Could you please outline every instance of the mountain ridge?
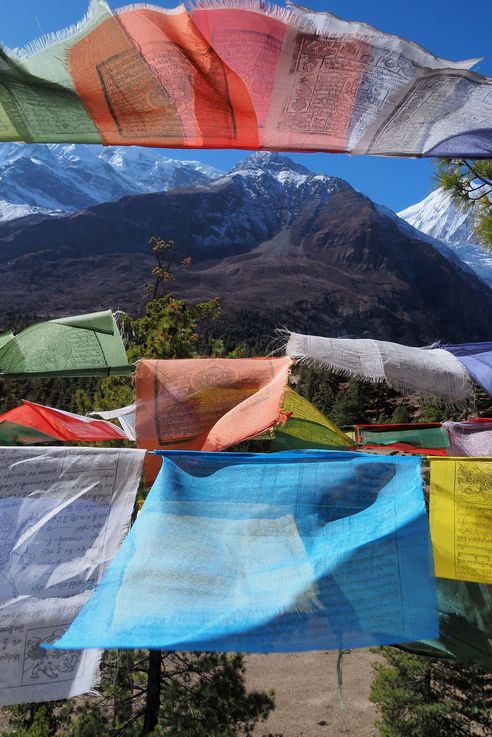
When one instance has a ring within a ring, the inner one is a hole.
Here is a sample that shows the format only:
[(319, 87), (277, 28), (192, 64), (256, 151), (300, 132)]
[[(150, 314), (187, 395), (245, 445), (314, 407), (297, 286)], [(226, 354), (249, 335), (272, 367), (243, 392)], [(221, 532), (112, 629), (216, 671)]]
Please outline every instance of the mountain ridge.
[(292, 329), (338, 335), (347, 334), (420, 344), (439, 339), (456, 342), (490, 338), (488, 315), (492, 309), (492, 291), (443, 246), (436, 248), (433, 241), (338, 178), (313, 173), (280, 154), (256, 152), (228, 172), (209, 181), (161, 192), (131, 195), (56, 218), (37, 215), (0, 223), (0, 273), (7, 288), (0, 296), (0, 313), (7, 312), (7, 302), (17, 304), (29, 290), (31, 308), (52, 313), (91, 311), (101, 306), (140, 312), (146, 297), (143, 285), (151, 279), (152, 258), (148, 254), (148, 239), (153, 235), (175, 240), (181, 256), (193, 256), (193, 267), (178, 274), (172, 290), (195, 301), (221, 296), (230, 328), (241, 330), (241, 322), (248, 323), (252, 338), (256, 329), (272, 332), (281, 321)]

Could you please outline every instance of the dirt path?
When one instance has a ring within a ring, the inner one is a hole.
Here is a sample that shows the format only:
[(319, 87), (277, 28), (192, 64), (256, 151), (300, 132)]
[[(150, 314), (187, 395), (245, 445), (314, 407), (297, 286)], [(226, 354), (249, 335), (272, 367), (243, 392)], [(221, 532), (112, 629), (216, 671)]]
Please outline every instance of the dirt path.
[(374, 724), (377, 714), (368, 697), (372, 674), (371, 664), (378, 658), (367, 650), (355, 650), (344, 657), (342, 666), (344, 699), (346, 706), (344, 713), (340, 706), (336, 670), (337, 652), (322, 652), (274, 655), (250, 655), (247, 659), (247, 684), (249, 689), (266, 690), (274, 689), (276, 693), (276, 708), (267, 721), (256, 728), (255, 737), (271, 734), (286, 737), (370, 737), (376, 734)]

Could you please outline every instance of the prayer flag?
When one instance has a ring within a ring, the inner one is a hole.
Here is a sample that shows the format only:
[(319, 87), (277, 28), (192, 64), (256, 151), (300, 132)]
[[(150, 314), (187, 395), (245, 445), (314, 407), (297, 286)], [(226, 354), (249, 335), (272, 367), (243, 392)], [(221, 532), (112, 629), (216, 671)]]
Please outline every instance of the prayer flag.
[(54, 648), (153, 648), (171, 650), (282, 652), (368, 646), (437, 637), (436, 597), (428, 526), (418, 458), (382, 458), (343, 451), (297, 451), (269, 454), (213, 453), (166, 450), (160, 474), (122, 548), (84, 609)]
[(310, 448), (327, 449), (352, 448), (354, 443), (332, 422), (310, 402), (291, 389), (287, 388), (282, 405), (282, 411), (288, 415), (287, 421), (274, 429), (274, 437), (270, 448), (277, 451), (282, 450)]
[(132, 404), (125, 407), (112, 410), (94, 412), (90, 413), (90, 416), (99, 416), (106, 420), (117, 419), (123, 430), (128, 440), (132, 441), (136, 441), (135, 426), (135, 403)]
[(286, 354), (297, 359), (313, 361), (345, 376), (376, 382), (384, 380), (390, 385), (399, 390), (440, 397), (450, 402), (458, 402), (463, 401), (472, 394), (472, 386), (466, 370), (459, 360), (446, 350), (437, 348), (419, 348), (404, 346), (396, 343), (367, 339), (329, 338), (293, 333), (289, 332), (285, 350)]
[(19, 445), (30, 445), (44, 443), (51, 443), (56, 439), (53, 435), (47, 434), (31, 428), (15, 424), (4, 420), (0, 422), (0, 445), (14, 446)]
[(0, 376), (4, 378), (72, 376), (93, 376), (130, 375), (132, 370), (128, 363), (123, 343), (112, 312), (108, 311), (55, 319), (34, 325), (14, 336), (12, 332), (0, 336)]
[[(172, 360), (144, 360), (139, 362), (136, 373), (136, 428), (137, 446), (149, 450), (168, 448), (219, 451), (245, 440), (256, 436), (273, 427), (281, 419), (281, 405), (287, 384), (291, 360), (287, 358), (262, 358), (228, 359), (203, 358)], [(145, 465), (146, 482), (150, 484), (156, 477), (161, 461), (160, 456), (148, 456)]]
[(346, 152), (358, 154), (489, 158), (492, 154), (492, 79), (469, 71), (478, 59), (454, 62), (437, 58), (418, 45), (360, 23), (342, 20), (326, 12), (315, 13), (294, 5), (288, 8), (238, 0), (199, 0), (190, 8), (165, 9), (152, 6), (128, 6), (113, 13), (104, 0), (92, 0), (86, 18), (74, 27), (37, 41), (20, 50), (0, 50), (0, 140), (103, 143), (181, 148), (233, 148)]
[(478, 418), (461, 422), (445, 422), (443, 426), (446, 430), (448, 434), (450, 442), (450, 455), (457, 456), (492, 457), (492, 419), (484, 418)]
[(446, 431), (440, 423), (408, 423), (404, 424), (372, 424), (356, 425), (357, 443), (363, 449), (375, 449), (379, 448), (423, 455), (448, 455), (449, 439)]
[(474, 343), (447, 345), (443, 346), (455, 356), (465, 367), (474, 380), (481, 386), (488, 395), (492, 397), (492, 342), (486, 342), (484, 343)]
[(58, 448), (0, 448), (0, 705), (63, 699), (83, 693), (93, 688), (98, 678), (99, 651), (73, 652), (67, 650), (49, 653), (40, 647), (42, 642), (52, 642), (61, 636), (85, 602), (121, 543), (128, 526), (139, 482), (144, 452), (132, 449)]
[(488, 587), (480, 584), (446, 579), (436, 579), (438, 599), (439, 625), (439, 639), (429, 640), (398, 646), (405, 650), (426, 656), (454, 658), (461, 661), (469, 661), (477, 663), (489, 671), (492, 671), (492, 597)]
[(436, 571), (438, 577), (483, 583), (492, 583), (492, 459), (431, 458), (430, 462), (431, 466), (430, 485), (430, 521)]
[(96, 420), (83, 416), (22, 400), (23, 404), (0, 416), (0, 434), (4, 422), (13, 423), (45, 433), (55, 439), (61, 441), (92, 442), (99, 442), (113, 440), (127, 440), (125, 433), (113, 424), (102, 420)]

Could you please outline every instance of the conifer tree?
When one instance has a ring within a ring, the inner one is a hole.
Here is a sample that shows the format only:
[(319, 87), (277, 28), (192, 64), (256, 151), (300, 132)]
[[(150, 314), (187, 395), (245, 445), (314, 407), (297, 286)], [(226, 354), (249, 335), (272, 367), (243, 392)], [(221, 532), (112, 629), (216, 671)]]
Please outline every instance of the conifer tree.
[(461, 208), (468, 208), (474, 211), (475, 230), (478, 240), (485, 248), (492, 248), (492, 159), (468, 161), (464, 159), (444, 159), (438, 164), (437, 173), (437, 179), (441, 187), (446, 191), (450, 192), (455, 203)]
[(376, 674), (372, 684), (370, 698), (377, 706), (381, 716), (377, 724), (380, 737), (490, 737), (492, 733), (492, 675), (476, 665), (448, 659), (434, 659), (402, 652), (392, 648), (382, 648), (384, 662), (374, 664)]

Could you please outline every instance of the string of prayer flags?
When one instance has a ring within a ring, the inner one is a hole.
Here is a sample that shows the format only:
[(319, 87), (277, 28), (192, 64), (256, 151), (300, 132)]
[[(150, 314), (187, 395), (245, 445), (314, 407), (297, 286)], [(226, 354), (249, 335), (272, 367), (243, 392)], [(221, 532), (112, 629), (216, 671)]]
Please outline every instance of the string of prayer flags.
[(360, 424), (355, 426), (357, 443), (363, 449), (374, 449), (382, 446), (391, 450), (424, 455), (448, 455), (449, 439), (446, 431), (440, 423), (404, 423), (402, 424)]
[(1, 50), (0, 85), (0, 140), (39, 142), (76, 142), (184, 148), (234, 148), (344, 152), (356, 154), (490, 158), (492, 154), (492, 79), (470, 71), (478, 59), (454, 62), (438, 58), (419, 46), (361, 23), (342, 20), (326, 12), (315, 13), (294, 5), (288, 8), (239, 0), (201, 0), (188, 10), (183, 5), (171, 10), (150, 6), (129, 6), (113, 13), (103, 0), (92, 0), (86, 18), (72, 28), (41, 39), (21, 50)]
[(294, 358), (313, 362), (348, 377), (377, 382), (385, 380), (388, 384), (398, 390), (439, 397), (449, 402), (462, 402), (472, 395), (472, 385), (465, 367), (449, 351), (438, 348), (419, 348), (404, 346), (396, 343), (367, 339), (329, 338), (289, 332), (285, 350), (286, 354)]
[[(136, 374), (136, 430), (137, 446), (149, 450), (170, 448), (219, 451), (262, 433), (275, 425), (281, 419), (281, 406), (287, 384), (291, 362), (289, 358), (262, 358), (226, 359), (202, 358), (204, 359), (143, 360), (138, 363)], [(148, 456), (145, 465), (145, 478), (148, 485), (154, 481), (161, 463), (160, 456)]]
[(435, 640), (427, 640), (410, 644), (400, 645), (401, 649), (425, 656), (450, 658), (477, 663), (490, 672), (492, 668), (492, 599), (489, 587), (481, 584), (443, 579), (436, 579), (438, 599), (439, 627), (439, 638)]
[(291, 389), (287, 387), (282, 405), (282, 411), (289, 416), (286, 422), (273, 428), (274, 436), (270, 448), (275, 451), (305, 448), (324, 449), (352, 448), (354, 443), (332, 422), (310, 402)]
[(56, 649), (89, 648), (153, 648), (171, 650), (286, 652), (366, 646), (436, 638), (438, 633), (435, 589), (428, 524), (421, 481), (420, 459), (405, 457), (383, 458), (345, 451), (312, 450), (265, 454), (164, 451), (162, 468), (131, 531), (94, 594), (63, 637), (48, 646)]
[(492, 459), (463, 459), (462, 458), (430, 458), (430, 521), (436, 573), (438, 577), (482, 583), (492, 583)]
[(455, 356), (465, 367), (474, 380), (481, 386), (488, 395), (492, 397), (492, 342), (472, 343), (450, 345), (446, 344), (445, 348)]
[(477, 418), (461, 422), (445, 422), (443, 425), (448, 434), (450, 442), (450, 455), (457, 456), (492, 457), (492, 418)]
[(128, 527), (141, 474), (144, 452), (133, 449), (101, 449), (74, 447), (50, 448), (0, 448), (0, 642), (0, 705), (63, 699), (91, 690), (97, 682), (100, 652), (45, 651), (40, 644), (58, 640), (89, 597), (105, 568), (116, 552)]
[(13, 423), (45, 433), (55, 439), (60, 441), (95, 442), (100, 442), (112, 440), (127, 440), (126, 434), (112, 423), (101, 420), (96, 420), (83, 416), (22, 400), (22, 405), (0, 416), (0, 432), (4, 422)]
[(0, 376), (4, 378), (39, 377), (46, 377), (130, 375), (133, 371), (129, 365), (123, 343), (112, 312), (107, 311), (57, 319), (33, 325), (15, 336), (12, 332), (0, 335)]
[(99, 416), (106, 420), (117, 419), (126, 436), (127, 439), (134, 442), (136, 440), (135, 427), (135, 402), (125, 407), (111, 410), (99, 411), (90, 413), (90, 416)]

